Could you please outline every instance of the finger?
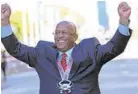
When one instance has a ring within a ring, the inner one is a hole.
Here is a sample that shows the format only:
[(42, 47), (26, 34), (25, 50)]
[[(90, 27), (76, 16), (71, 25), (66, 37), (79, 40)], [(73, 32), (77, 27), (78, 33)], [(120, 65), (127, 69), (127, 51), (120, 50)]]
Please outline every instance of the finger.
[(127, 6), (127, 10), (131, 10), (130, 6)]
[(130, 6), (127, 5), (126, 7), (125, 5), (123, 11), (126, 11), (131, 10)]
[(3, 13), (7, 10), (5, 6), (3, 6), (3, 8), (1, 10), (2, 14)]
[(123, 11), (123, 4), (126, 2), (121, 2), (118, 7), (118, 11), (121, 11), (119, 12)]
[(130, 16), (131, 13), (131, 7), (128, 7), (127, 12), (128, 10)]
[(5, 5), (6, 9), (7, 10), (11, 10), (10, 6), (6, 3)]
[(128, 2), (122, 2), (120, 8), (121, 11), (127, 11), (129, 7), (130, 6), (126, 3)]
[(5, 5), (5, 6), (10, 7), (6, 2)]
[(123, 3), (123, 9), (126, 10), (128, 10), (126, 9), (130, 6), (126, 3), (127, 2)]
[(118, 11), (121, 12), (123, 9), (123, 3), (125, 2), (121, 2), (118, 7)]
[(4, 9), (6, 7), (5, 4), (2, 4), (1, 7), (1, 9)]
[(1, 12), (3, 10), (5, 5), (3, 3), (1, 6)]
[(1, 12), (4, 13), (6, 11), (10, 11), (11, 10), (9, 5), (7, 4), (3, 4), (2, 7)]
[(119, 5), (120, 8), (122, 8), (124, 3), (126, 2), (121, 2)]
[(5, 11), (5, 9), (4, 4), (1, 8), (1, 12), (4, 13)]
[(5, 9), (6, 8), (10, 8), (11, 7), (7, 4), (4, 4)]

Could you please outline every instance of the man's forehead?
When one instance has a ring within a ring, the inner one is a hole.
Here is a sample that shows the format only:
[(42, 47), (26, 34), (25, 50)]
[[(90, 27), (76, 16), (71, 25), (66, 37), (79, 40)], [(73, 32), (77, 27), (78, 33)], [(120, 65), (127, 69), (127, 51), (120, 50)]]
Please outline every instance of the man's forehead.
[(64, 26), (70, 28), (75, 28), (75, 26), (72, 22), (66, 21), (62, 21), (58, 23), (56, 27), (56, 28), (62, 26), (60, 27)]

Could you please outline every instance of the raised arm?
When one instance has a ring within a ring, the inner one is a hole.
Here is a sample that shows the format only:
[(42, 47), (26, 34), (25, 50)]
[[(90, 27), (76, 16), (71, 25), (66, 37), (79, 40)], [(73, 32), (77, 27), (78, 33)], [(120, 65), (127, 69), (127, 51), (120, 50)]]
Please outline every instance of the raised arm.
[(97, 39), (95, 39), (96, 53), (97, 60), (100, 64), (104, 65), (103, 64), (117, 56), (123, 52), (131, 35), (131, 32), (132, 30), (128, 28), (129, 24), (129, 17), (131, 13), (131, 9), (126, 2), (123, 2), (119, 4), (118, 9), (118, 13), (120, 18), (119, 22), (119, 26), (117, 30), (117, 31), (113, 37), (109, 42), (104, 45), (100, 45), (100, 44)]
[(26, 45), (20, 43), (12, 31), (11, 27), (10, 22), (11, 9), (9, 5), (7, 4), (2, 4), (1, 7), (1, 38), (2, 42), (4, 45), (4, 46), (9, 53), (10, 54), (16, 58), (28, 64), (33, 67), (35, 66), (36, 62), (36, 54), (37, 56), (36, 52), (37, 54), (36, 50), (37, 52), (36, 48), (26, 46)]

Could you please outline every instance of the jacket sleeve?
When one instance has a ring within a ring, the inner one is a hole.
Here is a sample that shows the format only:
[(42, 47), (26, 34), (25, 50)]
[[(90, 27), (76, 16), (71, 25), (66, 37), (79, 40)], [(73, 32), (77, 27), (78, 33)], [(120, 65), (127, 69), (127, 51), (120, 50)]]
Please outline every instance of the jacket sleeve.
[(132, 33), (132, 31), (133, 30), (129, 29), (130, 35), (128, 36), (123, 35), (117, 30), (115, 34), (111, 39), (110, 41), (103, 45), (102, 46), (96, 38), (94, 38), (94, 42), (95, 50), (96, 51), (95, 54), (97, 62), (103, 65), (104, 64), (109, 61), (123, 52), (125, 48)]
[(19, 60), (20, 60), (28, 64), (32, 67), (34, 67), (36, 63), (37, 49), (38, 48), (30, 47), (29, 47), (19, 42), (15, 35), (12, 33), (12, 34), (6, 37), (1, 39), (1, 40), (4, 45), (4, 46), (10, 55), (11, 55)]

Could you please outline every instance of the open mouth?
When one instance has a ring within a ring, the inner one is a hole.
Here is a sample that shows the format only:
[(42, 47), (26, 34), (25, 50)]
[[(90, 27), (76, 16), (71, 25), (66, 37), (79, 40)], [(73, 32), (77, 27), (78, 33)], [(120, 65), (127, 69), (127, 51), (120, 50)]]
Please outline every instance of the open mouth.
[(60, 43), (64, 43), (66, 41), (62, 40), (57, 41)]
[(66, 42), (63, 40), (58, 40), (58, 43), (64, 44)]

